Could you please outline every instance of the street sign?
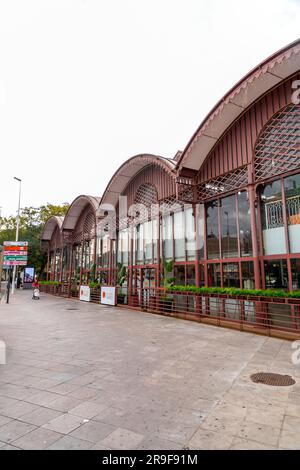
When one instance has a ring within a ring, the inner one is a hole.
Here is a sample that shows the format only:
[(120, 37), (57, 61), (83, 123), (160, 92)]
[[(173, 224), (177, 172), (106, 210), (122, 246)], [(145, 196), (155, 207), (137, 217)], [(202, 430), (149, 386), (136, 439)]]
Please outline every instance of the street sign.
[(27, 260), (25, 261), (13, 260), (15, 261), (4, 261), (3, 266), (4, 269), (9, 267), (18, 266), (26, 266), (27, 264)]
[(26, 245), (28, 248), (28, 242), (26, 241), (5, 241), (4, 243), (3, 241), (3, 246), (18, 246), (22, 247), (21, 246), (25, 247)]
[(3, 265), (7, 267), (8, 266), (27, 266), (28, 246), (28, 242), (20, 241), (10, 242), (12, 241), (5, 241), (3, 244), (4, 251), (3, 252)]

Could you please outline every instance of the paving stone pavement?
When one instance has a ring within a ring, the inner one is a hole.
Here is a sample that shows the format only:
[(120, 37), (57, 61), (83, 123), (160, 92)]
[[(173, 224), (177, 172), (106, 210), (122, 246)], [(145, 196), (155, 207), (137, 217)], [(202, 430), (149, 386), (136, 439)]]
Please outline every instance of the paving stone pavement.
[[(293, 365), (291, 358), (293, 350), (290, 342), (121, 308), (108, 307), (54, 297), (42, 294), (39, 301), (31, 301), (31, 292), (19, 291), (11, 299), (10, 305), (0, 302), (0, 337), (7, 345), (7, 364), (0, 366), (0, 450), (17, 449), (179, 449), (186, 447), (193, 449), (300, 449), (300, 365)], [(297, 383), (291, 387), (272, 387), (251, 382), (250, 375), (259, 371), (270, 371), (293, 375)]]

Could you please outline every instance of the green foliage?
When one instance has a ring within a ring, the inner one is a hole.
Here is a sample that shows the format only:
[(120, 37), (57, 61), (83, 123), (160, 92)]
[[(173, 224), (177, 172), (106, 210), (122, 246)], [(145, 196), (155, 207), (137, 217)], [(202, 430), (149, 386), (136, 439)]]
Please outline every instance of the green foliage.
[(169, 275), (173, 273), (174, 264), (173, 260), (168, 261), (164, 260), (163, 278), (162, 282), (164, 287), (167, 287), (173, 284), (176, 280), (176, 278)]
[(57, 286), (61, 284), (60, 282), (56, 281), (39, 281), (39, 284), (42, 285)]
[(90, 281), (88, 285), (89, 285), (89, 287), (93, 289), (96, 288), (100, 288), (100, 284), (98, 282), (94, 281)]
[(125, 266), (121, 263), (117, 263), (118, 272), (117, 275), (117, 285), (121, 287), (123, 287), (122, 286), (126, 280), (127, 276), (127, 271), (126, 266)]
[[(98, 285), (97, 280), (97, 275), (96, 268), (97, 268), (95, 263), (93, 263), (92, 267), (91, 265), (90, 274), (90, 283), (88, 284), (94, 284)], [(97, 286), (92, 286), (95, 287)]]
[[(40, 238), (45, 221), (52, 215), (64, 216), (69, 206), (66, 202), (60, 206), (47, 203), (49, 204), (38, 207), (26, 207), (20, 210), (19, 241), (28, 241), (28, 266), (34, 266), (37, 273), (40, 276), (44, 270), (47, 260), (46, 254), (42, 251)], [(0, 246), (5, 241), (14, 241), (16, 234), (16, 223), (17, 221), (15, 216), (13, 216), (0, 218)]]
[(276, 290), (270, 289), (264, 290), (248, 289), (232, 288), (210, 287), (183, 286), (177, 286), (175, 285), (166, 287), (166, 291), (171, 292), (192, 292), (196, 294), (219, 294), (237, 296), (248, 296), (265, 297), (296, 298), (300, 298), (300, 290), (288, 292), (283, 290)]

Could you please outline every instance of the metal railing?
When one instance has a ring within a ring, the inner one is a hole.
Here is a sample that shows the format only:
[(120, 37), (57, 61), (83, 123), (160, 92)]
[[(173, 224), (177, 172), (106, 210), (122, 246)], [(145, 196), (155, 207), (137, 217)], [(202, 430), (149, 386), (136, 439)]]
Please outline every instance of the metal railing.
[[(144, 311), (205, 323), (234, 328), (244, 331), (250, 331), (267, 335), (290, 339), (300, 339), (300, 299), (286, 298), (275, 298), (247, 296), (233, 296), (222, 294), (198, 294), (191, 292), (167, 292), (162, 288), (137, 288), (131, 291), (126, 287), (118, 287), (117, 292), (118, 305), (137, 308)], [(79, 299), (79, 286), (71, 286), (67, 284), (61, 284), (57, 286), (42, 285), (40, 290), (53, 295)], [(100, 288), (91, 288), (91, 302), (100, 304)]]

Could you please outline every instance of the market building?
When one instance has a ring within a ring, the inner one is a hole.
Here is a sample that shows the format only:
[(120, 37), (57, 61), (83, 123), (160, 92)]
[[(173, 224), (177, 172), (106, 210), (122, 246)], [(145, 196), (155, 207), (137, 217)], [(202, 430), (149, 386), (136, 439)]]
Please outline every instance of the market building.
[(178, 152), (173, 159), (147, 154), (137, 155), (126, 161), (112, 177), (101, 197), (79, 196), (71, 205), (65, 218), (52, 217), (45, 224), (42, 239), (48, 254), (47, 279), (59, 282), (74, 290), (79, 285), (94, 282), (103, 285), (117, 285), (120, 266), (126, 268), (126, 277), (121, 289), (126, 290), (128, 303), (144, 288), (159, 288), (165, 276), (165, 263), (171, 261), (171, 274), (176, 285), (188, 285), (253, 289), (281, 288), (290, 291), (300, 289), (300, 41), (298, 40), (272, 55), (245, 76), (219, 101), (202, 122), (182, 152)]

